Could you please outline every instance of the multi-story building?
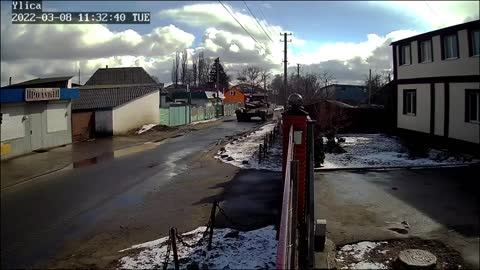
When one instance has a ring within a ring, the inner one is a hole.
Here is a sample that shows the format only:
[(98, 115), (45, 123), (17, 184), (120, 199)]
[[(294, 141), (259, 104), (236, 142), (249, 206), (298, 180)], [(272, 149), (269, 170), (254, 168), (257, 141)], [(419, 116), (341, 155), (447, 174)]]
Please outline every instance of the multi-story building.
[(397, 127), (401, 130), (430, 134), (432, 138), (448, 138), (450, 142), (466, 142), (478, 145), (480, 141), (480, 20), (469, 22), (429, 32), (393, 42), (393, 63), (394, 81), (397, 94)]

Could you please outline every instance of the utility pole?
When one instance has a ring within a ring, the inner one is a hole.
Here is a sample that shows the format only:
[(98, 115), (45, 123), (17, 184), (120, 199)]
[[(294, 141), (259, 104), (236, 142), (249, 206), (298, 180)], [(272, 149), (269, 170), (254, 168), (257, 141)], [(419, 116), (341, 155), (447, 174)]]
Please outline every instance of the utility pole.
[(284, 38), (283, 43), (284, 41), (284, 88), (281, 99), (283, 100), (281, 100), (286, 106), (288, 96), (289, 94), (287, 80), (287, 75), (288, 77), (287, 70), (287, 62), (288, 64), (287, 55), (287, 42), (291, 42), (293, 40), (287, 40), (287, 36), (289, 35), (293, 35), (291, 33), (287, 34), (288, 33), (283, 33)]
[(218, 117), (218, 110), (219, 92), (219, 61), (219, 57), (218, 57), (215, 64), (216, 66), (216, 95), (217, 93), (216, 100), (217, 98), (215, 109), (216, 117)]
[(262, 74), (262, 78), (264, 83), (264, 89), (266, 98), (266, 102), (268, 102), (268, 95), (266, 85), (266, 75), (264, 74)]
[(369, 69), (369, 75), (368, 90), (368, 105), (372, 104), (371, 103), (371, 69)]
[(80, 71), (80, 69), (79, 67), (78, 74), (78, 84), (81, 85)]
[(300, 91), (300, 64), (297, 63), (297, 93), (301, 92)]

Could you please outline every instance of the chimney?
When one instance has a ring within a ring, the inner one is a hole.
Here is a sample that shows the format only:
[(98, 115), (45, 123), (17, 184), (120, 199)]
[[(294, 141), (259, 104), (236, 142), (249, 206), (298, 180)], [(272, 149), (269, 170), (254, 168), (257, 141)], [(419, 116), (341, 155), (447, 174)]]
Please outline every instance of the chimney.
[(13, 84), (12, 83), (12, 77), (9, 77), (9, 85)]
[(108, 65), (106, 65), (106, 69), (108, 69)]

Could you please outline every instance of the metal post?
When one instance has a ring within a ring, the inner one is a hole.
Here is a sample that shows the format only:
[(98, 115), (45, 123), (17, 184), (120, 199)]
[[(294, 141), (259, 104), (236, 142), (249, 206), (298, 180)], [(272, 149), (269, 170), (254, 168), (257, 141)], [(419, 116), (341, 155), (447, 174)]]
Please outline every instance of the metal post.
[(217, 201), (214, 201), (211, 212), (210, 219), (211, 221), (209, 235), (208, 246), (208, 250), (211, 250), (213, 235), (213, 231), (215, 224), (215, 220), (217, 204)]
[(368, 90), (368, 105), (372, 104), (371, 103), (371, 69), (369, 69), (369, 75)]
[[(297, 251), (296, 241), (297, 237), (297, 226), (298, 222), (297, 217), (298, 209), (298, 193), (299, 187), (298, 174), (299, 160), (292, 160), (290, 165), (291, 167), (291, 179), (289, 179), (292, 184), (292, 203), (293, 201), (292, 210), (292, 223), (291, 242), (294, 246), (292, 248), (292, 259), (290, 260), (291, 264), (290, 269), (298, 269)], [(301, 244), (301, 241), (298, 242)]]
[(314, 230), (315, 226), (314, 203), (314, 163), (315, 152), (314, 143), (314, 135), (315, 121), (307, 121), (307, 158), (306, 162), (307, 168), (306, 176), (307, 180), (307, 187), (308, 189), (306, 193), (307, 201), (306, 206), (307, 210), (306, 219), (307, 228), (308, 254), (307, 266), (310, 268), (314, 268), (315, 264), (314, 243), (315, 234)]
[(258, 162), (260, 165), (262, 158), (262, 152), (263, 152), (262, 148), (262, 144), (259, 145), (259, 149), (258, 153), (259, 153)]
[(176, 243), (176, 228), (172, 227), (170, 231), (170, 236), (172, 243), (171, 242), (172, 246), (174, 260), (175, 268), (177, 270), (179, 269), (179, 263), (177, 250)]

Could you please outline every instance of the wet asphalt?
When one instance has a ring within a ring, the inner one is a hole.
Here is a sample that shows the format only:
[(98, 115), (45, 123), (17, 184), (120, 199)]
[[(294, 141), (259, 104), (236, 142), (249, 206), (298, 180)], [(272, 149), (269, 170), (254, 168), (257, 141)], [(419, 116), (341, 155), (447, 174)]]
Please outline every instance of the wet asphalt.
[(150, 143), (130, 149), (109, 153), (73, 164), (71, 167), (39, 178), (7, 190), (1, 192), (1, 268), (19, 268), (30, 267), (51, 258), (60, 251), (65, 242), (80, 237), (95, 227), (96, 223), (143, 200), (148, 193), (165, 187), (178, 174), (188, 172), (191, 159), (200, 153), (205, 152), (226, 137), (250, 130), (261, 125), (261, 123), (240, 123), (229, 121), (210, 128), (189, 133), (183, 136), (169, 139), (156, 143)]

